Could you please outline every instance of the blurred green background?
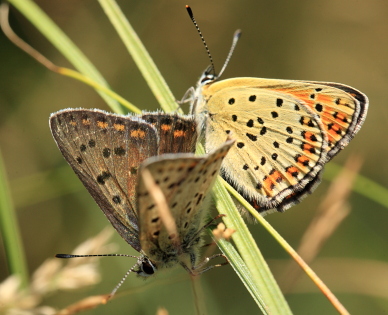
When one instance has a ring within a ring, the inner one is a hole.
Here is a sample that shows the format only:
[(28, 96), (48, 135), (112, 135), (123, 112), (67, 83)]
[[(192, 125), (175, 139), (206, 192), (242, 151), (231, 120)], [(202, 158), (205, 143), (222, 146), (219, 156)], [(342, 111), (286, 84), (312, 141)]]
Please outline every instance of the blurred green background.
[[(242, 29), (243, 35), (223, 78), (244, 76), (341, 82), (366, 92), (370, 100), (370, 109), (363, 128), (349, 146), (333, 162), (342, 165), (350, 155), (357, 154), (364, 159), (361, 174), (386, 187), (388, 183), (388, 148), (386, 139), (388, 115), (388, 1), (329, 0), (325, 1), (217, 1), (190, 2), (219, 71), (229, 49), (233, 32), (238, 28)], [(22, 235), (29, 269), (31, 273), (47, 259), (58, 253), (70, 253), (79, 243), (95, 235), (109, 224), (102, 213), (63, 159), (50, 134), (48, 120), (50, 113), (68, 107), (109, 109), (95, 91), (81, 83), (48, 71), (8, 41), (1, 32), (0, 38), (0, 144)], [(388, 213), (386, 208), (356, 193), (351, 193), (349, 200), (352, 211), (326, 243), (312, 266), (352, 314), (388, 314)], [(181, 1), (162, 0), (150, 1), (117, 1), (145, 45), (178, 100), (189, 89), (209, 63), (203, 47)], [(35, 2), (59, 25), (99, 69), (115, 91), (142, 109), (153, 110), (159, 108), (157, 103), (96, 0), (41, 0)], [(194, 314), (190, 279), (181, 267), (161, 273), (146, 282), (131, 275), (120, 290), (125, 296), (86, 313), (91, 314), (155, 314), (158, 306), (163, 306), (172, 314)], [(227, 266), (204, 274), (201, 279), (209, 314), (257, 314), (257, 307), (231, 267)], [(273, 214), (265, 218), (296, 248), (330, 183), (324, 180), (313, 195), (284, 214)], [(106, 258), (101, 261), (102, 281), (96, 286), (69, 292), (60, 292), (45, 300), (44, 304), (60, 308), (90, 295), (110, 292), (133, 263), (134, 259)], [(295, 314), (336, 314), (335, 310), (305, 275), (285, 297)], [(21, 14), (12, 9), (11, 24), (18, 34), (57, 65), (72, 67)], [(277, 279), (282, 279), (282, 267), (291, 259), (260, 225), (249, 226)], [(8, 276), (4, 247), (0, 245), (0, 270), (0, 282)], [(119, 253), (137, 254), (116, 233), (113, 240), (120, 245)], [(345, 263), (346, 275), (336, 267)]]

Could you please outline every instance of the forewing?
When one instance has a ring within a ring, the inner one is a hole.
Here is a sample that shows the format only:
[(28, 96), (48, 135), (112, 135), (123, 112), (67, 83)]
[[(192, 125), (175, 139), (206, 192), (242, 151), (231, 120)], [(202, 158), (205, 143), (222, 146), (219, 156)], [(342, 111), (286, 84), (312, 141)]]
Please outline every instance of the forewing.
[(223, 166), (224, 177), (259, 211), (265, 211), (275, 207), (280, 212), (301, 200), (306, 194), (311, 193), (320, 181), (320, 174), (325, 163), (345, 147), (360, 129), (366, 117), (368, 106), (368, 99), (365, 94), (349, 86), (337, 83), (251, 78), (235, 78), (216, 82), (199, 83), (195, 94), (196, 100), (192, 105), (199, 122), (206, 126), (206, 134), (207, 150), (218, 145), (222, 134), (236, 133), (237, 137), (236, 148), (232, 149)]
[(69, 109), (52, 114), (50, 118), (50, 127), (54, 138), (60, 150), (65, 158), (116, 230), (131, 246), (140, 251), (139, 233), (135, 191), (138, 175), (138, 169), (143, 160), (157, 154), (158, 140), (155, 128), (137, 117), (116, 115), (97, 110), (76, 109)]
[(262, 90), (251, 87), (236, 87), (232, 86), (215, 93), (208, 101), (207, 107), (209, 112), (206, 134), (206, 145), (207, 151), (219, 144), (219, 139), (226, 134), (231, 134), (236, 142), (224, 162), (222, 169), (223, 176), (248, 200), (260, 211), (276, 208), (287, 197), (296, 192), (300, 191), (313, 179), (322, 168), (327, 158), (327, 138), (318, 115), (302, 102), (290, 95), (274, 91)]
[(211, 95), (231, 87), (236, 88), (254, 88), (260, 91), (273, 91), (280, 93), (288, 94), (310, 108), (318, 117), (322, 121), (323, 129), (328, 137), (328, 151), (327, 158), (329, 159), (345, 147), (360, 129), (366, 117), (369, 104), (369, 100), (365, 94), (349, 86), (340, 83), (309, 81), (268, 79), (254, 78), (235, 78), (214, 83), (204, 87), (203, 92), (206, 99)]

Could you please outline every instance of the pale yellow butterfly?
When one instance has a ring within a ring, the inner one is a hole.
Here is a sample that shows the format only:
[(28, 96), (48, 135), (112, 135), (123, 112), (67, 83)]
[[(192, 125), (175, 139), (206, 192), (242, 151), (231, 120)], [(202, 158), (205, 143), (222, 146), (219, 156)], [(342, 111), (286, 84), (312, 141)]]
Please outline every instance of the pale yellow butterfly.
[[(298, 202), (314, 190), (319, 183), (324, 165), (349, 143), (361, 127), (366, 117), (368, 106), (368, 99), (366, 95), (352, 87), (337, 83), (291, 80), (252, 78), (235, 78), (217, 81), (228, 62), (241, 33), (237, 31), (234, 37), (233, 44), (224, 66), (219, 75), (215, 73), (213, 63), (202, 75), (195, 89), (191, 89), (191, 113), (196, 115), (200, 128), (204, 134), (207, 152), (221, 145), (225, 136), (231, 134), (236, 141), (223, 163), (221, 172), (223, 177), (260, 212), (264, 213), (272, 209), (282, 212)], [(190, 9), (188, 8), (190, 16), (198, 29)]]

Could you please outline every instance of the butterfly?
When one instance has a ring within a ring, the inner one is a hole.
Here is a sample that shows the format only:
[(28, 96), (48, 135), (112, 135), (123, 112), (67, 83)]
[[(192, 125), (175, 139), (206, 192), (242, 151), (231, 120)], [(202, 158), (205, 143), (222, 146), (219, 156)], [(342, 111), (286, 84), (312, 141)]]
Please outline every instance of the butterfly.
[[(205, 138), (207, 152), (220, 145), (224, 137), (232, 133), (236, 141), (222, 165), (221, 175), (230, 184), (257, 210), (262, 213), (277, 211), (282, 212), (299, 202), (316, 188), (320, 181), (324, 165), (346, 146), (360, 129), (365, 120), (368, 107), (368, 99), (365, 94), (349, 86), (338, 83), (241, 77), (219, 81), (212, 65), (202, 75), (195, 89), (191, 89), (191, 113), (197, 117), (199, 127)], [(232, 51), (241, 33), (237, 32), (232, 47)]]
[[(206, 212), (202, 210), (203, 201), (211, 188), (226, 154), (233, 144), (233, 140), (227, 140), (211, 153), (200, 158), (193, 155), (197, 138), (196, 123), (193, 117), (174, 114), (144, 113), (138, 116), (126, 116), (111, 114), (99, 110), (77, 109), (67, 109), (51, 114), (50, 119), (50, 127), (54, 138), (61, 152), (110, 222), (124, 240), (140, 253), (136, 264), (129, 271), (145, 277), (152, 275), (159, 269), (179, 264), (192, 274), (198, 274), (211, 268), (198, 263), (202, 232), (207, 225), (204, 221)], [(151, 180), (162, 193), (175, 225), (176, 234), (172, 235), (170, 230), (166, 228), (159, 207), (146, 185), (143, 176), (145, 172), (151, 175)], [(58, 258), (70, 258), (76, 255), (57, 254)]]

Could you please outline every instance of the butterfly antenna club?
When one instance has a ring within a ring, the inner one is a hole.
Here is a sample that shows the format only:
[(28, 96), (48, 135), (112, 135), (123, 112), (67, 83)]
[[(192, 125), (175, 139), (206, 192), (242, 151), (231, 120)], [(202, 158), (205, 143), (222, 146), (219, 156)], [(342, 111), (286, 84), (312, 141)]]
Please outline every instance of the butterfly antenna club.
[(111, 256), (120, 257), (126, 257), (137, 258), (139, 257), (125, 254), (100, 254), (82, 255), (64, 254), (56, 254), (55, 257), (58, 258), (67, 259), (72, 258), (91, 257), (107, 257)]
[(211, 65), (209, 70), (211, 69), (213, 73), (214, 76), (217, 76), (215, 70), (214, 62), (209, 49), (205, 40), (197, 23), (195, 19), (192, 11), (190, 7), (191, 6), (186, 5), (186, 9), (189, 15), (189, 16), (197, 30), (202, 41), (205, 47), (207, 53), (210, 60)]
[(218, 73), (218, 77), (220, 77), (226, 68), (233, 54), (238, 41), (241, 36), (242, 33), (240, 29), (239, 29), (237, 30), (236, 30), (233, 36), (233, 39), (232, 44), (227, 57), (221, 70), (219, 74)]

